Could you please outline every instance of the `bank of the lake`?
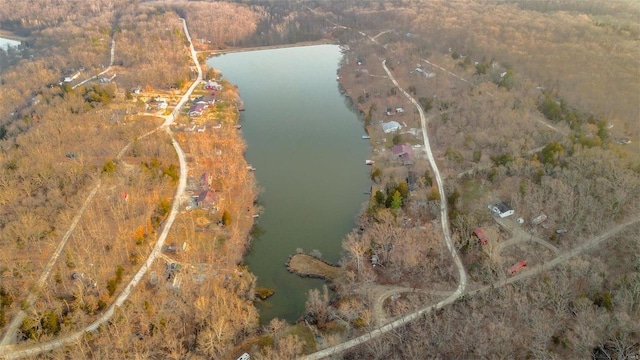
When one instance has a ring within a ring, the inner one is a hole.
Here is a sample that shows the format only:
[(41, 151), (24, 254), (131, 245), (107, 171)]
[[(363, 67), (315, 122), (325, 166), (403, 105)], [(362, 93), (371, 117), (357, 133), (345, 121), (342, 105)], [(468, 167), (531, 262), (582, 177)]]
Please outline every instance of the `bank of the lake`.
[(276, 317), (292, 321), (302, 315), (308, 289), (321, 287), (323, 280), (302, 278), (288, 272), (284, 265), (290, 255), (299, 247), (308, 252), (317, 249), (328, 262), (335, 263), (340, 259), (342, 238), (355, 226), (355, 218), (368, 198), (364, 191), (370, 187), (369, 168), (363, 164), (370, 151), (367, 141), (361, 141), (362, 125), (338, 89), (336, 74), (342, 55), (337, 45), (318, 45), (227, 54), (209, 59), (206, 64), (223, 72), (224, 78), (239, 86), (246, 110), (242, 116), (243, 135), (248, 145), (246, 158), (256, 169), (256, 178), (263, 191), (259, 199), (265, 211), (258, 220), (258, 226), (265, 232), (253, 241), (252, 249), (246, 258), (249, 268), (258, 278), (258, 286), (276, 289), (276, 294), (260, 306), (262, 323)]

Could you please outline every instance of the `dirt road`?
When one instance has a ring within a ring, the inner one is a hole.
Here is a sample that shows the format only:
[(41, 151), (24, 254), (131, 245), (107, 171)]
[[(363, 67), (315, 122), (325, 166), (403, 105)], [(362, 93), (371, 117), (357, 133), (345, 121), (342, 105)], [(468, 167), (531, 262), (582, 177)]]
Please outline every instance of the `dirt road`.
[(500, 225), (512, 234), (512, 238), (506, 241), (499, 244), (497, 248), (497, 253), (500, 253), (506, 247), (527, 241), (535, 242), (547, 248), (557, 255), (561, 252), (557, 247), (550, 243), (534, 235), (523, 230), (521, 226), (515, 223), (513, 220), (505, 218), (494, 217), (494, 220)]
[[(444, 197), (444, 184), (431, 149), (429, 138), (427, 132), (427, 120), (421, 105), (405, 90), (401, 87), (387, 67), (386, 59), (382, 61), (382, 65), (389, 78), (393, 83), (412, 103), (415, 106), (419, 113), (424, 144), (424, 148), (437, 184), (439, 193)], [(467, 285), (467, 275), (460, 257), (452, 241), (450, 227), (448, 219), (447, 201), (440, 201), (440, 216), (445, 243), (458, 270), (459, 276), (459, 284), (456, 293), (460, 294), (463, 293)]]
[[(197, 55), (191, 41), (185, 20), (182, 19), (185, 33), (190, 44), (191, 54), (198, 70), (198, 77), (184, 95), (170, 116), (165, 116), (165, 122), (157, 129), (144, 135), (148, 135), (162, 128), (166, 130), (172, 138), (172, 143), (179, 159), (180, 169), (180, 176), (171, 210), (155, 245), (145, 262), (124, 289), (102, 315), (85, 328), (57, 339), (23, 348), (16, 345), (0, 344), (0, 353), (3, 358), (14, 359), (32, 356), (78, 341), (84, 337), (87, 332), (94, 332), (112, 317), (116, 308), (121, 306), (128, 298), (133, 290), (141, 280), (161, 252), (164, 242), (179, 211), (182, 196), (186, 188), (187, 176), (187, 166), (184, 153), (178, 143), (173, 137), (169, 127), (179, 110), (188, 100), (193, 90), (202, 82), (202, 70), (197, 59)], [(10, 340), (15, 338), (15, 331), (12, 326), (4, 336)], [(53, 265), (65, 244), (59, 245), (60, 251), (55, 254), (50, 261)], [(46, 280), (53, 266), (46, 266), (46, 270), (41, 277)], [(85, 201), (85, 205), (91, 200), (99, 187), (95, 187), (90, 196)], [(131, 143), (120, 151), (118, 156), (122, 156)], [(73, 225), (66, 233), (70, 233), (76, 227)], [(82, 216), (82, 208), (75, 218)], [(30, 293), (29, 298), (33, 297), (35, 302), (35, 295)], [(21, 311), (22, 316), (24, 319), (24, 312)], [(18, 325), (22, 322), (15, 321)]]
[[(623, 230), (627, 227), (632, 226), (640, 222), (640, 216), (613, 227), (569, 251), (563, 253), (551, 260), (541, 265), (533, 267), (512, 277), (494, 283), (468, 292), (462, 295), (471, 296), (505, 286), (551, 269), (555, 266), (564, 262), (573, 257), (583, 253), (596, 247), (608, 238)], [(435, 310), (439, 309), (456, 301), (461, 296), (456, 293), (452, 293), (449, 297), (437, 303), (405, 316), (351, 340), (317, 352), (301, 358), (307, 360), (313, 360), (320, 359), (339, 354), (345, 351), (382, 335), (419, 318)]]

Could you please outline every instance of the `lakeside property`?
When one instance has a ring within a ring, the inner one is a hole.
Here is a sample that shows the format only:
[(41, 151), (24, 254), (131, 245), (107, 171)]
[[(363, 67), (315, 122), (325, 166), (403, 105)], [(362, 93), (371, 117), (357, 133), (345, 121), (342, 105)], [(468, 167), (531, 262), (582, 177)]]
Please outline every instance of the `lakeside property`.
[(322, 287), (323, 281), (319, 279), (304, 279), (288, 272), (282, 265), (297, 248), (316, 250), (329, 262), (337, 262), (340, 257), (342, 240), (355, 226), (355, 219), (368, 197), (362, 191), (370, 187), (369, 170), (363, 163), (370, 155), (369, 143), (360, 141), (362, 126), (356, 114), (347, 106), (335, 80), (336, 72), (343, 57), (341, 50), (337, 45), (318, 45), (314, 46), (293, 47), (227, 54), (208, 59), (208, 65), (222, 71), (223, 78), (237, 85), (247, 110), (241, 114), (242, 134), (247, 144), (246, 159), (256, 169), (255, 173), (259, 186), (265, 190), (260, 195), (259, 201), (264, 210), (257, 221), (258, 225), (265, 232), (253, 240), (252, 247), (246, 259), (249, 269), (258, 279), (258, 286), (275, 289), (275, 295), (259, 306), (262, 322), (266, 323), (276, 317), (294, 322), (303, 314), (308, 291)]

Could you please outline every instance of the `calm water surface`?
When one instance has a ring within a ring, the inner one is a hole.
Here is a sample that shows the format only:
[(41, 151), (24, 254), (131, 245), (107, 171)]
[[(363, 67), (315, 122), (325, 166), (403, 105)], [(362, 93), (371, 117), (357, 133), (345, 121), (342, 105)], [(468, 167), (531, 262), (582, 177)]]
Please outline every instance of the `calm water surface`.
[(370, 187), (369, 168), (363, 164), (369, 153), (368, 142), (361, 139), (362, 125), (355, 114), (347, 106), (338, 88), (336, 73), (342, 55), (338, 46), (331, 45), (314, 46), (232, 53), (208, 59), (207, 64), (222, 71), (223, 77), (239, 87), (246, 109), (242, 116), (243, 135), (248, 145), (246, 159), (255, 167), (258, 184), (264, 191), (259, 197), (264, 210), (257, 223), (265, 232), (253, 241), (252, 249), (246, 259), (250, 269), (258, 278), (258, 286), (276, 289), (276, 294), (260, 306), (261, 322), (265, 323), (276, 317), (292, 321), (302, 316), (308, 290), (321, 287), (323, 282), (316, 279), (303, 279), (288, 273), (284, 265), (288, 257), (300, 247), (306, 251), (319, 250), (328, 262), (338, 262), (342, 251), (340, 242), (354, 226), (354, 220), (367, 198), (364, 191)]

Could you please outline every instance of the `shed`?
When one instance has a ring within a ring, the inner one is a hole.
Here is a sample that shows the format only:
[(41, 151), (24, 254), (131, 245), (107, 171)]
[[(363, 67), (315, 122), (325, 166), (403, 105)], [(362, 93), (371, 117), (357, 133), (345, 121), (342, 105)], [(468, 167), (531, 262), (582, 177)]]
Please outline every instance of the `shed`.
[(527, 262), (524, 260), (522, 260), (515, 264), (511, 267), (508, 269), (510, 275), (512, 275), (519, 271), (527, 266)]
[(488, 239), (486, 235), (483, 230), (484, 229), (478, 228), (477, 228), (473, 230), (473, 233), (477, 238), (480, 245), (485, 245), (488, 243)]
[(548, 217), (544, 214), (541, 214), (532, 220), (532, 222), (534, 225), (538, 225), (547, 220)]

